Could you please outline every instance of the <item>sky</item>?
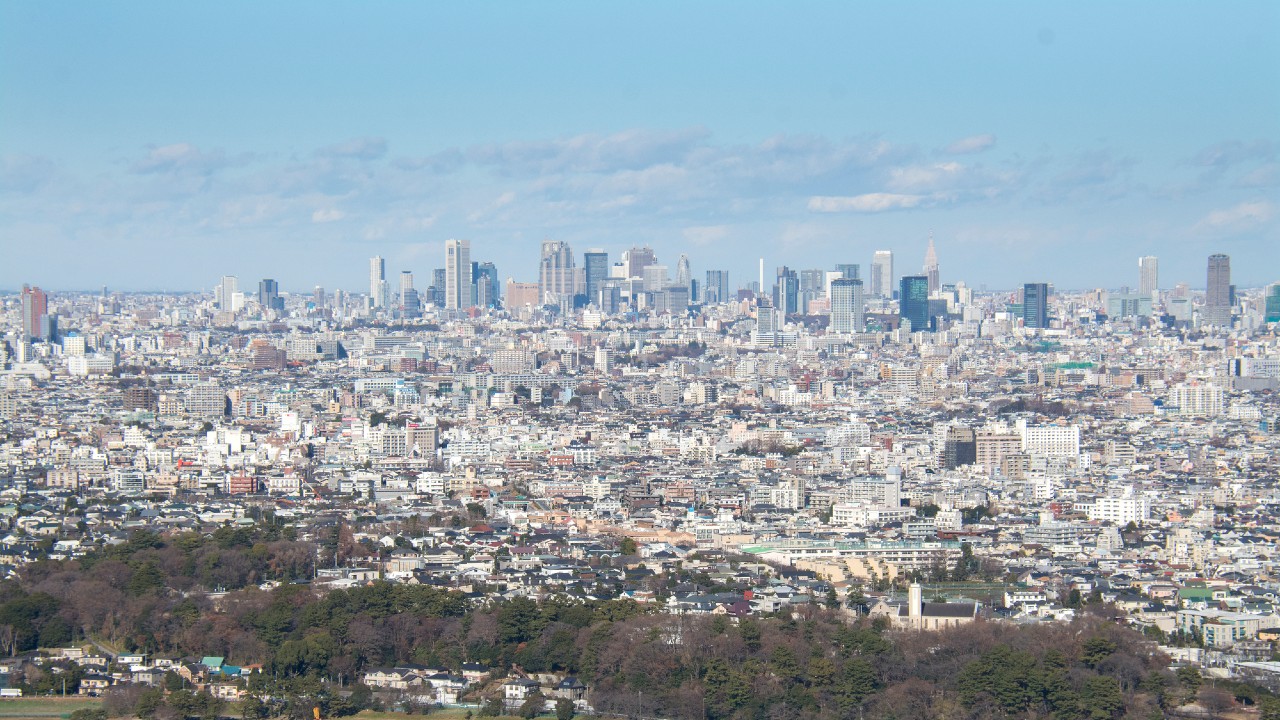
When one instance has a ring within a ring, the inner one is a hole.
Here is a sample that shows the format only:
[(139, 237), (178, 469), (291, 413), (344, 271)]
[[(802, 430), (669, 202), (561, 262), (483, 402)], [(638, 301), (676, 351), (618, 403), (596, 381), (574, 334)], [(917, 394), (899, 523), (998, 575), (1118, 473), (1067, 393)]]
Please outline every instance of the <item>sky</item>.
[(502, 277), (536, 281), (539, 246), (545, 238), (608, 250), (613, 260), (630, 245), (648, 244), (671, 269), (686, 252), (695, 272), (727, 268), (734, 288), (756, 277), (757, 265), (831, 269), (835, 263), (869, 263), (876, 249), (894, 250), (896, 275), (918, 273), (932, 232), (944, 281), (997, 290), (1039, 280), (1064, 288), (1137, 286), (1139, 255), (1159, 256), (1162, 286), (1204, 286), (1206, 255), (1227, 252), (1241, 288), (1280, 280), (1280, 42), (1278, 2), (530, 2), (13, 2), (0, 3), (0, 290), (32, 283), (49, 289), (208, 290), (226, 273), (248, 287), (269, 276), (287, 290), (368, 289), (368, 257), (386, 257), (388, 278), (410, 269), (425, 287), (448, 238), (470, 239), (472, 259), (494, 261)]

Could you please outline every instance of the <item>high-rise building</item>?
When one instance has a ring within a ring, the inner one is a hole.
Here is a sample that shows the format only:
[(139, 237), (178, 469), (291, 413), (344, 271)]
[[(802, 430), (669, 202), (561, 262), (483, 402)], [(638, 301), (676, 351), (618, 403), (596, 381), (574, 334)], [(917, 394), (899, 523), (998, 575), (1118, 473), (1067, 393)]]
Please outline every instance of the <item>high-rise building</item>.
[(472, 275), (469, 240), (450, 239), (446, 241), (445, 294), (445, 310), (462, 310), (472, 306), (471, 279)]
[(1211, 326), (1226, 327), (1230, 326), (1232, 313), (1232, 296), (1230, 258), (1224, 254), (1214, 254), (1208, 257), (1206, 292), (1206, 301), (1202, 316), (1203, 323)]
[(921, 275), (919, 276), (903, 276), (900, 281), (899, 300), (899, 315), (904, 323), (909, 322), (911, 331), (930, 331), (928, 277)]
[(235, 306), (236, 301), (236, 296), (239, 291), (238, 284), (238, 278), (235, 276), (223, 276), (218, 286), (215, 290), (215, 303), (218, 309), (224, 312), (234, 312), (239, 309)]
[(499, 307), (501, 303), (499, 277), (494, 263), (489, 262), (473, 263), (473, 284), (475, 288), (475, 305), (480, 307), (491, 308)]
[(407, 269), (400, 272), (399, 289), (399, 305), (402, 310), (405, 308), (407, 296), (409, 292), (414, 291), (414, 282), (413, 273)]
[(797, 313), (799, 300), (799, 280), (795, 271), (790, 269), (786, 266), (779, 266), (777, 270), (772, 300), (774, 308), (785, 316)]
[(575, 268), (573, 251), (567, 242), (546, 240), (542, 244), (539, 271), (539, 290), (542, 297), (542, 304), (559, 306), (563, 312), (572, 311), (574, 304), (574, 297), (578, 292), (577, 282), (578, 275)]
[(860, 265), (858, 264), (836, 263), (834, 269), (847, 279), (861, 279), (860, 272)]
[(643, 247), (634, 247), (622, 253), (622, 261), (626, 279), (643, 277), (643, 269), (648, 266), (657, 264), (656, 254), (649, 246)]
[(928, 288), (931, 295), (940, 289), (940, 276), (936, 250), (934, 244), (932, 233), (930, 233), (923, 268), (924, 273), (928, 281)]
[(705, 304), (709, 305), (721, 303), (730, 300), (729, 290), (728, 271), (720, 270), (710, 270), (706, 272), (706, 277), (703, 300)]
[(269, 279), (260, 280), (258, 290), (258, 303), (263, 310), (268, 310), (283, 311), (283, 298), (280, 297), (278, 283), (273, 279)]
[(675, 284), (687, 288), (691, 286), (692, 278), (690, 264), (687, 255), (681, 254), (677, 262), (676, 271)]
[(601, 249), (588, 249), (584, 254), (584, 277), (585, 293), (589, 304), (600, 305), (599, 291), (601, 282), (609, 277), (610, 271), (610, 266), (607, 252)]
[(1158, 291), (1158, 258), (1155, 256), (1142, 256), (1138, 261), (1140, 273), (1138, 295), (1150, 298), (1155, 299)]
[(861, 279), (841, 278), (831, 282), (831, 309), (830, 332), (838, 334), (862, 333), (864, 325), (863, 285)]
[(385, 262), (380, 256), (374, 256), (370, 261), (370, 307), (375, 309), (384, 308), (386, 301)]
[(1264, 307), (1264, 321), (1268, 323), (1280, 323), (1280, 283), (1276, 283), (1267, 287), (1265, 292)]
[(883, 298), (890, 298), (893, 291), (893, 252), (886, 250), (881, 250), (874, 253), (871, 269), (870, 288), (871, 295)]
[(664, 290), (668, 285), (668, 266), (655, 264), (644, 267), (641, 276), (643, 280), (644, 290), (647, 292), (658, 292)]
[(1049, 328), (1047, 304), (1049, 292), (1047, 283), (1028, 283), (1024, 285), (1023, 302), (1023, 318), (1025, 328), (1044, 329)]
[(46, 319), (48, 314), (48, 303), (46, 293), (39, 288), (23, 285), (21, 300), (22, 324), (23, 333), (27, 338), (52, 339), (46, 336), (45, 332), (48, 326)]

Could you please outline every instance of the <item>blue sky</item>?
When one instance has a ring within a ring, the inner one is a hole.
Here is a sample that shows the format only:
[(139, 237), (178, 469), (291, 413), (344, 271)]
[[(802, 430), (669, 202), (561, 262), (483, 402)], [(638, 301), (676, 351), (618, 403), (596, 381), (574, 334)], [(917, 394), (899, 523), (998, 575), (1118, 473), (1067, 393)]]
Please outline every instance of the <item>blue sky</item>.
[(1240, 286), (1280, 280), (1280, 21), (1280, 2), (1148, 3), (668, 3), (8, 2), (0, 11), (0, 289), (32, 282), (49, 288), (196, 289), (211, 287), (221, 274), (277, 278), (285, 289), (366, 287), (368, 256), (385, 256), (390, 274), (409, 268), (425, 278), (442, 260), (446, 238), (470, 238), (473, 259), (494, 260), (503, 276), (534, 279), (539, 242), (547, 237), (617, 253), (634, 243), (650, 243), (670, 266), (686, 251), (695, 270), (729, 268), (734, 286), (754, 276), (756, 258), (800, 268), (869, 261), (874, 249), (894, 249), (899, 273), (918, 271), (929, 232), (935, 235), (944, 280), (999, 288), (1042, 279), (1066, 288), (1136, 286), (1138, 255), (1159, 255), (1162, 285), (1203, 285), (1205, 256), (1226, 251)]

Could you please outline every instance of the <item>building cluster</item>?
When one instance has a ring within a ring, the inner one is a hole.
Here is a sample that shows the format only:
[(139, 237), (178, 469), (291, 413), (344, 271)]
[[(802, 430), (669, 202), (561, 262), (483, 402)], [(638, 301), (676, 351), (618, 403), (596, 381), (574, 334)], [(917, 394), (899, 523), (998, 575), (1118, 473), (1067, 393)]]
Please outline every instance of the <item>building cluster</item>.
[[(673, 613), (746, 614), (865, 594), (865, 609), (926, 630), (971, 620), (982, 612), (1022, 622), (1053, 621), (1092, 601), (1113, 601), (1129, 621), (1200, 650), (1199, 662), (1247, 669), (1270, 657), (1280, 619), (1280, 335), (1280, 289), (1236, 291), (1225, 255), (1209, 258), (1206, 292), (1159, 288), (1156, 258), (1141, 259), (1138, 290), (1063, 292), (1043, 282), (993, 294), (942, 282), (931, 239), (922, 273), (895, 278), (892, 252), (876, 252), (866, 286), (856, 263), (825, 270), (778, 268), (771, 289), (761, 277), (733, 291), (723, 270), (696, 281), (683, 255), (671, 274), (650, 248), (631, 248), (613, 265), (604, 251), (588, 250), (580, 267), (567, 243), (544, 242), (537, 283), (499, 282), (492, 263), (472, 263), (467, 241), (449, 241), (445, 266), (420, 295), (408, 273), (391, 295), (380, 258), (373, 258), (369, 294), (283, 293), (272, 279), (248, 297), (229, 276), (210, 294), (47, 294), (33, 287), (3, 299), (3, 372), (0, 376), (0, 567), (7, 573), (40, 556), (73, 556), (142, 527), (206, 530), (269, 509), (313, 538), (344, 518), (365, 517), (353, 535), (368, 551), (337, 567), (318, 567), (307, 581), (335, 587), (379, 579), (455, 587), (476, 595), (629, 597)], [(425, 668), (383, 668), (367, 680), (455, 693), (467, 679)], [(959, 582), (999, 588), (999, 603), (935, 602), (937, 594), (973, 599)], [(695, 570), (715, 580), (716, 592), (689, 582), (672, 590), (652, 577)], [(72, 518), (61, 512), (72, 495), (88, 510)], [(524, 679), (558, 692), (569, 678)], [(411, 533), (410, 519), (453, 519)], [(636, 546), (620, 564), (619, 537)]]

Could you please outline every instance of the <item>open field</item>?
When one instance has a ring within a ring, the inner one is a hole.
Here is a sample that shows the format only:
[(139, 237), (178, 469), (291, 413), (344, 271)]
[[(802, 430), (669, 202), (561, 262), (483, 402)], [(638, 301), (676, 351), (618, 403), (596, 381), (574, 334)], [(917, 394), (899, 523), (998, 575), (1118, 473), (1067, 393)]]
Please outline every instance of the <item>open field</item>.
[(25, 718), (67, 718), (75, 710), (98, 707), (102, 704), (99, 699), (73, 697), (69, 698), (55, 697), (26, 697), (18, 699), (10, 699), (0, 700), (0, 718), (10, 719)]

